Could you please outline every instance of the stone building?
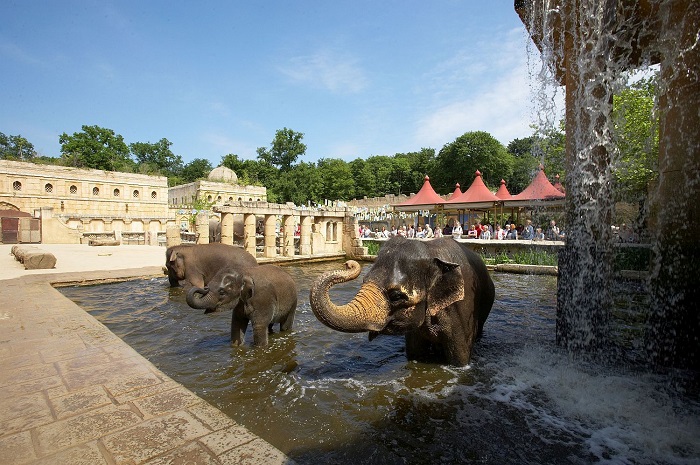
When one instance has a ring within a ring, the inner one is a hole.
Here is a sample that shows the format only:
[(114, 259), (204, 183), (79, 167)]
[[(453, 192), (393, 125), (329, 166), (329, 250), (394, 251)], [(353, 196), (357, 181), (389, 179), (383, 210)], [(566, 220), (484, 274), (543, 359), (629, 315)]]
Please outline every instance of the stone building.
[(33, 217), (42, 219), (42, 242), (80, 242), (82, 238), (90, 233), (104, 233), (115, 232), (117, 237), (123, 232), (140, 233), (142, 242), (147, 231), (155, 235), (166, 230), (169, 222), (174, 223), (168, 204), (167, 177), (38, 164), (0, 159), (0, 210), (14, 210), (30, 213)]
[[(206, 210), (231, 202), (267, 202), (266, 187), (239, 185), (236, 173), (222, 166), (212, 170), (207, 179), (169, 188), (166, 177), (49, 165), (0, 159), (0, 211), (3, 217), (20, 219), (2, 222), (6, 227), (15, 230), (3, 236), (19, 242), (78, 243), (97, 238), (109, 238), (126, 243), (163, 243), (168, 226), (179, 225), (183, 230), (190, 227), (197, 211), (194, 206)], [(23, 227), (32, 233), (22, 234)], [(40, 226), (41, 234), (36, 233)]]
[(240, 201), (247, 202), (267, 202), (266, 188), (261, 186), (243, 185), (238, 184), (238, 178), (234, 171), (224, 166), (219, 166), (210, 172), (206, 180), (201, 180), (169, 188), (169, 205), (176, 222), (184, 229), (191, 227), (194, 215), (193, 207), (197, 205), (208, 209), (221, 206), (228, 203)]

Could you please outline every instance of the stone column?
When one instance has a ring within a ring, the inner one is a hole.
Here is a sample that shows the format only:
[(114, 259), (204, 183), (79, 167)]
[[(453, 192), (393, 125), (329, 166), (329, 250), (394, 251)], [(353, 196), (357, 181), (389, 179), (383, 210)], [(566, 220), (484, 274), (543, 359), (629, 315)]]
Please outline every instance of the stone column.
[(181, 244), (180, 227), (176, 225), (177, 226), (171, 226), (167, 227), (166, 232), (166, 246), (169, 247), (179, 245)]
[(201, 212), (196, 215), (195, 224), (195, 231), (197, 235), (197, 244), (209, 244), (209, 216), (208, 212)]
[(697, 35), (700, 28), (700, 9), (694, 0), (669, 0), (661, 3), (659, 15), (661, 19), (659, 43), (662, 56), (659, 80), (659, 98), (658, 102), (660, 119), (659, 150), (659, 175), (656, 192), (652, 192), (651, 214), (656, 224), (653, 248), (655, 259), (650, 279), (651, 302), (649, 306), (651, 313), (647, 345), (652, 360), (659, 365), (675, 366), (700, 370), (700, 295), (698, 258), (700, 254), (698, 231), (700, 224), (700, 97), (700, 49), (697, 43)]
[(276, 215), (265, 215), (264, 226), (264, 257), (273, 258), (277, 256), (276, 247), (277, 247), (276, 222)]
[(283, 255), (288, 257), (292, 257), (295, 255), (294, 240), (295, 227), (294, 216), (290, 215), (284, 215), (283, 218)]
[(231, 213), (225, 213), (221, 213), (221, 243), (229, 245), (233, 245), (234, 241), (234, 215)]
[(299, 255), (311, 255), (311, 225), (312, 221), (310, 216), (301, 216), (300, 219), (301, 227), (300, 242)]
[(256, 218), (255, 214), (244, 214), (244, 248), (250, 253), (254, 256), (256, 256)]

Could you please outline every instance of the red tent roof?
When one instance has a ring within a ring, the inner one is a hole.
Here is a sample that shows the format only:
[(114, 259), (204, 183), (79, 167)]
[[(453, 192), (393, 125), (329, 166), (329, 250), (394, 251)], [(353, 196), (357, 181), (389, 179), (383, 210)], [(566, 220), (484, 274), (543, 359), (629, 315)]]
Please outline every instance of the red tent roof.
[(456, 186), (454, 192), (450, 195), (449, 199), (454, 199), (463, 194), (460, 187), (461, 187), (459, 183), (456, 183)]
[(475, 177), (471, 185), (462, 195), (455, 198), (451, 198), (446, 204), (467, 203), (498, 202), (500, 199), (495, 196), (485, 185), (482, 179), (480, 171), (475, 171)]
[(537, 172), (530, 185), (523, 190), (520, 194), (514, 195), (508, 200), (524, 200), (528, 201), (537, 200), (555, 200), (564, 198), (565, 194), (556, 189), (549, 181), (545, 175), (543, 166), (540, 164)]
[(432, 187), (429, 181), (429, 176), (425, 175), (424, 184), (415, 196), (401, 203), (394, 205), (394, 207), (428, 206), (445, 203), (444, 199), (437, 194)]
[(507, 189), (505, 180), (501, 179), (499, 188), (495, 195), (497, 197), (502, 200), (507, 200), (511, 198), (511, 195)]

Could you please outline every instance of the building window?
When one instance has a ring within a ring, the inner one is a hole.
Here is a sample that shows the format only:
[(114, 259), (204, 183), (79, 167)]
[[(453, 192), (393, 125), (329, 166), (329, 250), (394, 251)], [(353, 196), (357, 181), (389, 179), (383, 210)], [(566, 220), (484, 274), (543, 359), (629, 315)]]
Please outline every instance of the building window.
[(156, 199), (157, 198), (157, 194), (156, 191), (152, 191), (151, 193), (151, 197), (152, 199)]
[(240, 197), (239, 196), (238, 201), (242, 201), (242, 197)]
[(73, 185), (71, 185), (69, 189), (71, 195), (72, 194), (77, 194), (77, 186)]
[(135, 198), (139, 198), (139, 194), (140, 195), (138, 190), (134, 190), (132, 195), (134, 199)]
[(217, 202), (218, 202), (220, 203), (222, 199), (222, 197), (220, 196), (217, 197)]
[(22, 190), (22, 186), (21, 182), (17, 181), (14, 181), (13, 184), (13, 190), (16, 191), (20, 191)]
[(45, 186), (45, 192), (47, 193), (51, 193), (53, 192), (53, 188), (52, 184), (48, 183)]
[(228, 200), (229, 202), (233, 201), (233, 197), (229, 197)]
[(114, 197), (120, 197), (120, 190), (118, 189), (114, 189), (113, 193)]
[(211, 202), (212, 201), (212, 197), (213, 196), (209, 195), (207, 197), (207, 202)]
[(94, 196), (98, 196), (99, 194), (99, 188), (97, 187), (93, 187), (92, 191), (93, 195)]

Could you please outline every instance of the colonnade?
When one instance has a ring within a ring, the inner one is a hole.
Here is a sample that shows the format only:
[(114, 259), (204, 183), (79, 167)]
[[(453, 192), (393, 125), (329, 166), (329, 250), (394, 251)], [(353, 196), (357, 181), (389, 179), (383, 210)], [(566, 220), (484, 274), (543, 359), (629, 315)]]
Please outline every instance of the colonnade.
[[(221, 242), (230, 245), (239, 244), (256, 257), (261, 247), (261, 256), (267, 258), (321, 255), (342, 253), (344, 249), (343, 223), (347, 221), (354, 222), (354, 218), (343, 208), (328, 207), (323, 209), (300, 208), (290, 204), (286, 205), (263, 202), (249, 202), (242, 201), (215, 207), (213, 211), (221, 216), (220, 223), (211, 223), (209, 212), (202, 212), (197, 215), (195, 225), (197, 236), (196, 243), (208, 243), (211, 227), (220, 227)], [(168, 245), (175, 241), (174, 232), (168, 235)]]

